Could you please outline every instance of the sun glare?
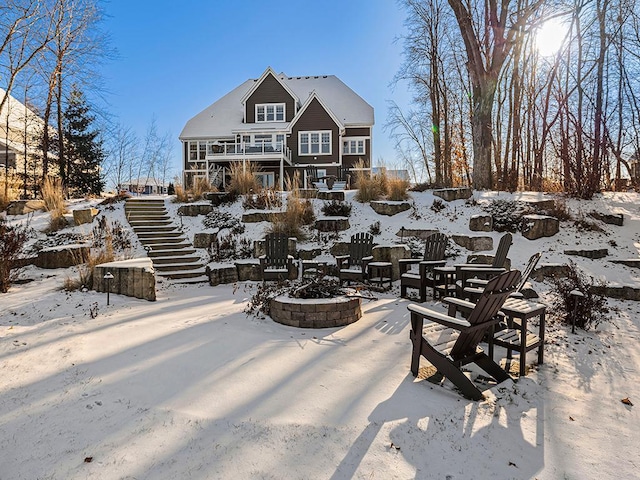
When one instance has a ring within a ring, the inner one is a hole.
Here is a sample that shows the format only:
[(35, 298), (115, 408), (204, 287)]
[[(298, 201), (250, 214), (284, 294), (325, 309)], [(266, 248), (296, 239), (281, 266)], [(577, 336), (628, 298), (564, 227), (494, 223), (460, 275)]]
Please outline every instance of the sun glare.
[(536, 48), (541, 56), (551, 56), (557, 53), (561, 47), (567, 32), (567, 25), (558, 19), (551, 19), (543, 24), (538, 31), (536, 35)]

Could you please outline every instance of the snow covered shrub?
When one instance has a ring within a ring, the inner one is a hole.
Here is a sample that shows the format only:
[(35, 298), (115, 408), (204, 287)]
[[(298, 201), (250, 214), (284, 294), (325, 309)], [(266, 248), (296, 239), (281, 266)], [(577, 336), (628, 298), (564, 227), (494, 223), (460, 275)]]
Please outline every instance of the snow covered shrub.
[(446, 206), (442, 200), (437, 198), (435, 198), (430, 208), (433, 211), (437, 213), (441, 211), (446, 208)]
[(203, 217), (203, 225), (207, 228), (229, 229), (233, 234), (239, 234), (244, 233), (245, 227), (241, 220), (233, 216), (229, 213), (218, 210), (214, 210)]
[(384, 171), (383, 172), (371, 175), (369, 170), (360, 170), (364, 167), (364, 163), (360, 162), (356, 163), (355, 178), (356, 187), (358, 190), (355, 196), (356, 202), (365, 203), (382, 199), (387, 193), (387, 177)]
[(211, 191), (217, 191), (217, 188), (212, 186), (205, 178), (196, 178), (193, 183), (189, 196), (192, 201), (197, 200), (204, 198), (204, 194)]
[(517, 232), (522, 230), (523, 216), (531, 212), (530, 208), (525, 202), (506, 200), (494, 200), (482, 208), (491, 215), (493, 220), (493, 229), (498, 232)]
[[(552, 305), (551, 314), (565, 323), (571, 325), (575, 314), (575, 325), (587, 331), (592, 327), (596, 328), (602, 321), (608, 321), (607, 315), (610, 311), (606, 297), (598, 293), (598, 289), (604, 286), (603, 282), (596, 283), (593, 278), (589, 277), (578, 269), (574, 263), (569, 262), (566, 276), (552, 277), (552, 294), (554, 299)], [(576, 290), (584, 295), (578, 298), (570, 293)]]
[(330, 216), (349, 217), (351, 214), (352, 207), (351, 203), (334, 200), (324, 204), (321, 209), (323, 214), (326, 216)]
[(235, 235), (231, 234), (221, 236), (217, 239), (216, 243), (211, 245), (209, 250), (210, 260), (218, 262), (230, 259), (239, 259), (250, 258), (252, 255), (252, 244), (251, 240), (245, 237), (237, 238)]
[(409, 188), (410, 191), (417, 192), (423, 192), (430, 189), (437, 188), (433, 184), (426, 182), (421, 182), (423, 183), (418, 183)]
[(0, 216), (0, 293), (5, 293), (9, 290), (11, 283), (16, 277), (18, 273), (18, 269), (11, 268), (20, 255), (23, 247), (28, 237), (27, 232), (27, 228), (22, 226), (14, 227), (7, 225), (5, 217)]
[(369, 233), (372, 235), (377, 236), (375, 235), (380, 235), (381, 231), (381, 225), (380, 221), (377, 221), (370, 225), (369, 229)]
[(302, 226), (312, 224), (315, 220), (315, 215), (312, 202), (308, 199), (302, 199), (296, 196), (290, 194), (287, 200), (287, 210), (282, 214), (278, 215), (274, 215), (271, 225), (266, 233), (279, 233), (302, 240), (307, 237), (306, 233), (302, 230)]

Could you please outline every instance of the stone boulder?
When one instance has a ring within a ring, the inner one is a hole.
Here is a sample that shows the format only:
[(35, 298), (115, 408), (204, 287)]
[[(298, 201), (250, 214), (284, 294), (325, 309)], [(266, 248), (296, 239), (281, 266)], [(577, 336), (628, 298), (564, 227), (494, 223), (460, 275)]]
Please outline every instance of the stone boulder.
[(75, 225), (81, 225), (91, 223), (95, 217), (99, 212), (99, 210), (95, 208), (87, 208), (81, 209), (73, 210), (73, 218)]
[(532, 279), (539, 282), (551, 277), (559, 278), (568, 276), (570, 270), (570, 266), (566, 264), (544, 264), (538, 266), (531, 274)]
[(465, 187), (460, 188), (449, 188), (443, 189), (433, 190), (433, 195), (443, 199), (448, 202), (456, 200), (464, 199), (468, 199), (472, 196), (472, 192), (471, 188)]
[(314, 188), (302, 189), (301, 187), (298, 191), (299, 198), (306, 199), (313, 199), (317, 198), (318, 194), (318, 189)]
[(242, 218), (242, 222), (245, 223), (274, 222), (280, 217), (286, 215), (286, 212), (278, 211), (255, 211), (251, 212), (247, 212), (243, 213)]
[(330, 247), (330, 252), (333, 257), (337, 256), (348, 255), (349, 253), (349, 248), (350, 242), (346, 242), (342, 241), (344, 242), (335, 242), (331, 248)]
[(204, 198), (210, 201), (213, 206), (219, 206), (224, 204), (233, 202), (236, 196), (228, 192), (208, 192), (204, 194)]
[(464, 235), (452, 235), (452, 240), (458, 245), (471, 251), (484, 251), (493, 249), (493, 238), (486, 236), (478, 236), (476, 237)]
[(373, 261), (380, 262), (392, 262), (392, 280), (398, 280), (400, 276), (399, 269), (399, 264), (398, 260), (401, 259), (411, 258), (411, 251), (407, 245), (379, 245), (373, 247), (372, 251)]
[(211, 286), (216, 286), (221, 284), (225, 284), (234, 283), (238, 281), (238, 271), (235, 265), (217, 265), (215, 266), (207, 266), (206, 271), (209, 278), (209, 282)]
[(399, 202), (383, 201), (371, 201), (370, 204), (371, 208), (379, 215), (392, 216), (410, 209), (412, 205), (408, 202), (404, 202), (398, 201)]
[(40, 268), (50, 269), (65, 268), (86, 263), (90, 254), (90, 247), (85, 244), (71, 244), (66, 245), (42, 249), (38, 254), (35, 265)]
[(299, 249), (298, 252), (298, 257), (302, 260), (312, 260), (322, 254), (322, 250), (319, 248), (314, 248), (312, 249)]
[(262, 281), (262, 274), (260, 266), (259, 260), (255, 259), (249, 259), (245, 260), (239, 260), (235, 262), (235, 266), (237, 271), (237, 275), (238, 281)]
[(314, 228), (322, 232), (328, 232), (341, 231), (349, 229), (350, 225), (348, 217), (323, 217), (317, 219), (314, 225)]
[(559, 220), (553, 217), (542, 215), (525, 215), (523, 218), (522, 235), (529, 240), (533, 240), (545, 237), (549, 237), (553, 236), (559, 232)]
[(624, 218), (623, 214), (605, 214), (593, 211), (595, 212), (590, 212), (590, 216), (607, 224), (619, 226), (623, 226)]
[(178, 215), (193, 216), (206, 215), (214, 210), (214, 206), (210, 204), (183, 204), (178, 209)]
[(409, 237), (416, 237), (422, 239), (426, 239), (431, 235), (438, 232), (438, 230), (430, 229), (400, 229), (396, 234), (396, 236), (401, 237), (404, 241), (404, 238)]
[(17, 200), (9, 203), (7, 210), (7, 215), (22, 215), (36, 211), (44, 209), (45, 205), (44, 201), (40, 200)]
[(217, 242), (217, 233), (195, 233), (194, 235), (193, 246), (196, 248), (200, 248), (209, 249), (213, 243)]
[[(106, 292), (108, 287), (109, 292), (151, 301), (156, 301), (155, 278), (155, 273), (151, 259), (145, 257), (143, 258), (133, 259), (102, 264), (95, 266), (93, 270), (93, 289), (99, 292)], [(114, 278), (109, 281), (103, 278), (107, 272), (111, 273)]]
[(472, 231), (479, 231), (488, 232), (492, 231), (493, 225), (493, 219), (491, 215), (473, 215), (469, 221), (469, 229)]
[(574, 250), (565, 250), (563, 253), (566, 255), (579, 256), (592, 259), (598, 259), (606, 257), (608, 254), (608, 249), (605, 248), (601, 249), (596, 249)]
[(322, 200), (326, 200), (345, 201), (345, 196), (344, 191), (338, 191), (322, 190), (317, 192), (317, 198)]
[(553, 210), (555, 207), (555, 199), (545, 199), (543, 200), (523, 200), (526, 204), (534, 208), (539, 211)]

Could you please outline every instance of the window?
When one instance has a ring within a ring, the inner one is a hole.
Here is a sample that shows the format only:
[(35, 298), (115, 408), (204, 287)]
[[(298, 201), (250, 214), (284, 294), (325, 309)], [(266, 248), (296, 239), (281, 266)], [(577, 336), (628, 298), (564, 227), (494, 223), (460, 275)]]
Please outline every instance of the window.
[(272, 142), (272, 135), (270, 134), (256, 134), (254, 137), (255, 144), (258, 145), (267, 144), (271, 144)]
[(308, 132), (299, 132), (299, 155), (330, 155), (332, 152), (331, 131), (312, 131)]
[(269, 188), (273, 188), (275, 184), (275, 174), (270, 172), (260, 172), (255, 174), (258, 181), (262, 186), (262, 187)]
[(189, 143), (189, 161), (205, 160), (207, 147), (207, 142), (200, 142), (194, 141)]
[(280, 103), (278, 104), (255, 104), (256, 111), (255, 120), (257, 123), (262, 122), (285, 122), (285, 103)]
[(350, 155), (354, 155), (358, 154), (361, 155), (365, 154), (365, 139), (356, 138), (358, 139), (347, 139), (343, 141), (343, 154)]

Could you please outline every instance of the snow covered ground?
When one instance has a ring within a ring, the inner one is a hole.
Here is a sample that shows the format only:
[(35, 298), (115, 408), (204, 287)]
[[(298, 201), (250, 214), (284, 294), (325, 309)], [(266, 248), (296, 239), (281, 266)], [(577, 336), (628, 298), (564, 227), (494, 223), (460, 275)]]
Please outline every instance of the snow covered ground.
[[(452, 389), (413, 378), (409, 370), (410, 354), (408, 300), (398, 298), (399, 287), (363, 304), (363, 319), (343, 328), (305, 330), (283, 326), (265, 318), (248, 317), (243, 311), (258, 283), (250, 282), (212, 287), (159, 284), (156, 303), (112, 294), (107, 307), (105, 294), (94, 292), (66, 292), (60, 289), (65, 277), (76, 275), (74, 269), (44, 270), (28, 266), (21, 275), (34, 281), (13, 286), (9, 293), (0, 295), (0, 479), (366, 479), (535, 479), (638, 478), (639, 461), (636, 439), (639, 427), (640, 303), (624, 301), (609, 301), (618, 311), (595, 331), (571, 333), (570, 327), (549, 321), (544, 364), (521, 379), (492, 388), (484, 402), (467, 401)], [(566, 200), (571, 212), (624, 213), (625, 226), (602, 225), (605, 233), (583, 233), (564, 221), (558, 236), (530, 241), (516, 233), (509, 255), (515, 268), (522, 267), (535, 250), (543, 253), (542, 263), (567, 263), (566, 249), (609, 248), (609, 257), (599, 260), (571, 257), (587, 274), (612, 284), (640, 287), (638, 270), (608, 262), (612, 259), (637, 258), (640, 247), (640, 197), (632, 193), (605, 194), (589, 202)], [(399, 228), (437, 228), (448, 234), (469, 234), (468, 218), (482, 210), (463, 201), (451, 202), (440, 214), (431, 210), (432, 193), (412, 193), (413, 209), (390, 218), (377, 216), (369, 206), (352, 202), (351, 229), (341, 235), (344, 240), (379, 220), (383, 231), (375, 240), (381, 244), (396, 242)], [(474, 193), (480, 204), (491, 198), (547, 197), (535, 194)], [(183, 229), (190, 234), (205, 230), (200, 219), (183, 217)], [(250, 224), (244, 234), (253, 239), (262, 237), (266, 224)], [(35, 231), (44, 227), (47, 214), (38, 214), (29, 219)], [(121, 205), (101, 213), (125, 223)], [(544, 299), (549, 300), (550, 284), (531, 282)], [(243, 209), (237, 204), (222, 208), (238, 216)], [(97, 302), (99, 315), (91, 319), (90, 308)], [(26, 217), (9, 217), (10, 222), (26, 222)], [(90, 226), (72, 229), (87, 234)], [(493, 231), (494, 246), (501, 234)], [(620, 402), (627, 397), (636, 407)], [(131, 254), (142, 254), (138, 244)]]

